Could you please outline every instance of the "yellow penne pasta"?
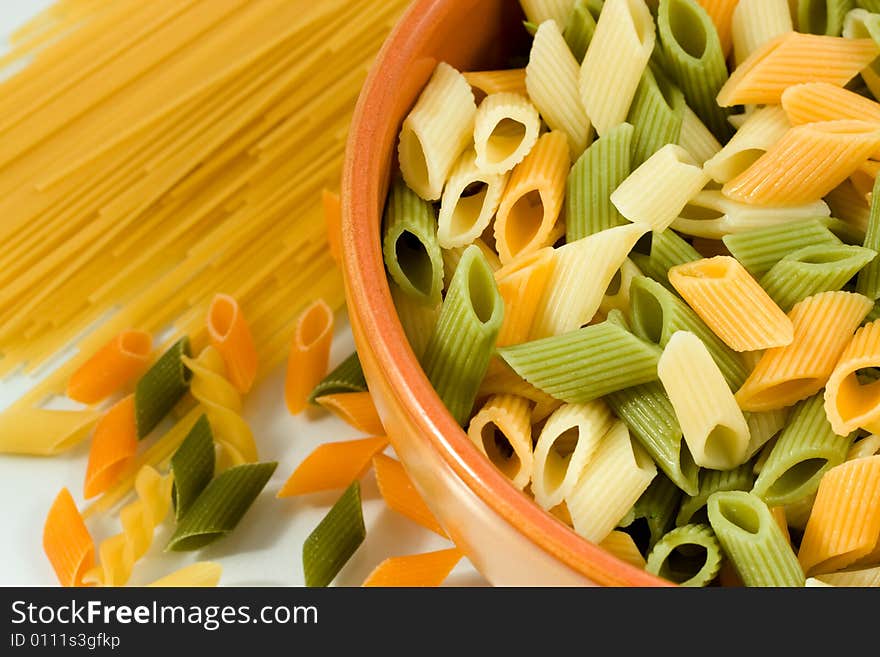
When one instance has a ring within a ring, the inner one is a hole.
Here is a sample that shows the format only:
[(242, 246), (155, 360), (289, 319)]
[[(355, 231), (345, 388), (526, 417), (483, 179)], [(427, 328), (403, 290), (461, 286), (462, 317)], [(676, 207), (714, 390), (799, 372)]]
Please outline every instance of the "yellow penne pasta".
[(807, 123), (848, 119), (880, 123), (880, 104), (856, 93), (828, 83), (817, 82), (800, 84), (787, 88), (781, 98), (782, 106), (791, 125), (799, 125)]
[[(572, 331), (590, 322), (601, 304), (605, 290), (640, 237), (648, 231), (648, 227), (640, 224), (631, 224), (608, 229), (562, 246), (554, 250), (552, 271), (544, 293), (536, 308), (530, 336), (532, 340)], [(590, 285), (584, 286), (583, 281), (590, 281)]]
[(654, 48), (656, 37), (654, 22), (649, 9), (642, 0), (607, 0), (604, 5), (593, 36), (581, 67), (579, 84), (581, 98), (586, 112), (600, 136), (626, 120), (628, 112), (640, 80)]
[(768, 106), (752, 112), (730, 141), (714, 156), (704, 163), (704, 170), (714, 181), (724, 183), (736, 177), (745, 171), (781, 139), (791, 127), (784, 111), (779, 106)]
[(496, 216), (494, 232), (498, 254), (502, 263), (507, 263), (517, 256), (550, 245), (565, 193), (565, 184), (570, 164), (568, 143), (564, 134), (560, 132), (551, 132), (542, 136), (527, 157), (513, 170)]
[(91, 410), (73, 411), (51, 410), (32, 407), (26, 404), (17, 403), (0, 414), (0, 453), (25, 454), (44, 456), (54, 455), (69, 449), (86, 439), (102, 415), (100, 411)]
[(487, 398), (494, 395), (506, 394), (526, 398), (533, 402), (532, 423), (540, 422), (561, 406), (563, 402), (557, 400), (524, 380), (500, 358), (493, 358), (490, 362), (487, 373), (482, 382), (477, 395), (478, 400)]
[(531, 487), (536, 502), (545, 509), (549, 510), (559, 505), (573, 490), (601, 441), (610, 428), (614, 419), (610, 410), (604, 402), (599, 400), (582, 404), (566, 404), (555, 411), (546, 421), (535, 446)]
[(754, 206), (729, 199), (718, 190), (704, 190), (691, 199), (670, 226), (674, 229), (686, 235), (713, 240), (719, 240), (727, 235), (789, 223), (796, 220), (830, 216), (831, 212), (827, 204), (821, 201), (795, 206)]
[(725, 58), (729, 53), (732, 46), (732, 22), (735, 9), (740, 0), (697, 0), (700, 5), (704, 8), (712, 20), (716, 28)]
[(507, 180), (507, 174), (495, 174), (482, 171), (477, 165), (474, 149), (467, 149), (461, 156), (451, 173), (443, 191), (438, 219), (437, 239), (441, 247), (447, 249), (466, 246), (472, 243), (486, 230), (499, 207)]
[(825, 201), (831, 210), (833, 216), (847, 223), (863, 235), (866, 233), (870, 217), (870, 207), (864, 196), (858, 192), (851, 180), (848, 179), (825, 196)]
[(531, 428), (531, 405), (528, 399), (506, 394), (491, 397), (471, 419), (467, 432), (468, 436), (474, 444), (517, 488), (523, 489), (531, 479), (533, 460)]
[(845, 587), (857, 587), (861, 588), (872, 587), (880, 587), (880, 566), (877, 567), (817, 575), (814, 579), (824, 586)]
[(633, 441), (625, 424), (619, 420), (611, 428), (601, 442), (574, 489), (565, 500), (575, 531), (588, 540), (598, 543), (604, 540), (614, 529), (650, 484), (657, 472), (655, 464), (641, 446)]
[(429, 82), (422, 92), (415, 106), (405, 120), (399, 137), (398, 154), (401, 172), (407, 185), (423, 199), (432, 201), (440, 198), (443, 187), (452, 168), (472, 139), (474, 117), (476, 113), (476, 106), (470, 85), (458, 71), (442, 61), (437, 66)]
[(870, 323), (858, 329), (842, 354), (827, 382), (824, 395), (826, 414), (834, 432), (840, 435), (847, 435), (860, 427), (873, 432), (880, 430), (880, 385), (876, 382), (861, 384), (857, 376), (858, 370), (880, 366), (880, 320)]
[(529, 96), (550, 128), (565, 134), (568, 139), (572, 161), (576, 160), (588, 145), (592, 131), (591, 124), (582, 102), (579, 90), (579, 67), (559, 29), (566, 24), (551, 21), (541, 23), (534, 38), (525, 75), (525, 83)]
[(695, 462), (702, 467), (718, 470), (734, 469), (745, 461), (750, 440), (749, 426), (720, 370), (700, 338), (686, 330), (674, 333), (665, 347), (658, 364), (658, 376), (673, 406), (687, 444)]
[(880, 125), (862, 121), (843, 120), (812, 123), (793, 127), (747, 170), (724, 185), (723, 193), (731, 198), (751, 204), (774, 205), (794, 205), (817, 201), (843, 182), (872, 154), (880, 150)]
[(507, 70), (496, 70), (468, 72), (462, 73), (470, 86), (486, 95), (501, 93), (516, 93), (522, 95), (527, 95), (526, 80), (526, 69), (511, 69)]
[(499, 292), (504, 302), (505, 313), (501, 329), (496, 342), (498, 347), (522, 343), (528, 340), (537, 307), (543, 296), (555, 264), (554, 250), (548, 246), (535, 252), (527, 254), (514, 260), (497, 272), (495, 276)]
[(699, 163), (704, 163), (720, 151), (722, 146), (694, 112), (689, 107), (685, 106), (681, 129), (679, 134), (678, 145), (685, 149)]
[(732, 37), (734, 53), (734, 61), (738, 65), (744, 61), (754, 52), (769, 41), (793, 30), (792, 20), (787, 0), (739, 0), (732, 17)]
[(805, 530), (798, 556), (805, 573), (830, 572), (845, 568), (874, 551), (880, 537), (880, 504), (876, 504), (880, 496), (880, 455), (846, 462), (829, 470), (823, 477), (820, 483), (817, 496)]
[(599, 544), (599, 546), (621, 560), (638, 568), (645, 569), (646, 562), (635, 542), (631, 535), (622, 531), (614, 530), (604, 539)]
[(862, 439), (854, 443), (847, 455), (847, 460), (851, 460), (868, 457), (880, 454), (880, 435), (874, 434)]
[(673, 267), (669, 271), (669, 279), (671, 284), (717, 336), (735, 351), (751, 351), (789, 345), (793, 337), (792, 322), (737, 260), (731, 257), (719, 256)]
[(611, 201), (622, 215), (631, 222), (644, 225), (654, 231), (662, 232), (678, 217), (685, 205), (705, 186), (709, 178), (691, 155), (682, 147), (672, 144), (667, 144), (655, 153), (627, 177), (611, 195)]
[(561, 25), (565, 25), (567, 21), (574, 4), (574, 0), (519, 0), (527, 19), (534, 24), (540, 24), (548, 20), (553, 20)]
[(633, 279), (641, 275), (641, 271), (633, 261), (626, 258), (617, 273), (615, 273), (605, 292), (599, 308), (600, 313), (606, 315), (613, 310), (619, 310), (628, 318), (630, 314), (630, 290)]
[(843, 86), (869, 64), (880, 54), (880, 48), (870, 39), (854, 39), (789, 32), (764, 44), (739, 65), (719, 92), (717, 102), (723, 107), (745, 104), (778, 104), (785, 89), (796, 84), (808, 82), (823, 82)]
[(540, 118), (537, 110), (525, 96), (511, 93), (500, 93), (487, 96), (479, 106), (474, 122), (474, 142), (476, 154), (476, 165), (480, 171), (492, 174), (503, 174), (508, 172), (526, 156), (538, 140), (540, 128)]
[(874, 305), (863, 295), (838, 291), (817, 294), (796, 304), (788, 314), (795, 332), (791, 343), (786, 347), (767, 349), (752, 372), (736, 394), (741, 409), (757, 412), (773, 410), (790, 406), (819, 392), (827, 382), (840, 356), (858, 326)]

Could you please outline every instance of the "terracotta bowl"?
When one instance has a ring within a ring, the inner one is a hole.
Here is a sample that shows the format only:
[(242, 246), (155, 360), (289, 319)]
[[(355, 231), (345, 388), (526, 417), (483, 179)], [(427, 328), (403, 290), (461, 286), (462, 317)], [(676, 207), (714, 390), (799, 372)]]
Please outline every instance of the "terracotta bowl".
[(380, 221), (395, 154), (399, 127), (439, 60), (465, 71), (505, 67), (510, 54), (526, 52), (520, 7), (515, 0), (416, 0), (383, 46), (360, 97), (350, 132), (342, 189), (344, 268), (349, 314), (365, 375), (395, 449), (423, 497), (451, 537), (483, 575), (494, 585), (561, 585), (658, 586), (665, 582), (620, 560), (579, 536), (514, 488), (473, 445), (442, 404), (421, 369), (408, 344), (392, 304), (380, 249)]

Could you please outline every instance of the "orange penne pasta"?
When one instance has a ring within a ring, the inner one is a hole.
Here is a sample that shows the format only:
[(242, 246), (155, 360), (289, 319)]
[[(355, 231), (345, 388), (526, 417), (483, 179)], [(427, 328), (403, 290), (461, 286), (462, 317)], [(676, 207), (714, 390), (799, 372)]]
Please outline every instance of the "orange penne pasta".
[(43, 532), (43, 548), (62, 586), (83, 586), (82, 576), (95, 565), (95, 549), (93, 540), (67, 488), (62, 488), (52, 505), (46, 519)]
[(341, 201), (339, 195), (333, 193), (325, 189), (322, 192), (322, 200), (329, 252), (338, 266), (341, 262), (342, 252), (341, 240), (342, 242), (341, 227)]
[(309, 394), (326, 374), (333, 335), (333, 326), (334, 318), (333, 311), (323, 299), (318, 299), (306, 308), (297, 319), (294, 329), (294, 334), (288, 358), (285, 382), (285, 402), (290, 413), (296, 415), (306, 408)]
[(134, 395), (129, 395), (113, 406), (98, 422), (93, 437), (85, 476), (84, 497), (89, 499), (104, 492), (114, 484), (132, 461), (137, 451), (138, 443), (135, 415)]
[(136, 379), (144, 372), (149, 362), (152, 349), (152, 339), (149, 333), (136, 330), (127, 330), (116, 336), (79, 367), (70, 377), (67, 388), (67, 396), (76, 401), (87, 404), (94, 404), (123, 389), (127, 384)]
[(644, 569), (646, 566), (646, 562), (631, 536), (625, 532), (614, 530), (598, 545), (619, 559), (628, 563), (638, 568)]
[(824, 82), (842, 87), (875, 59), (880, 53), (880, 48), (870, 39), (854, 39), (789, 32), (768, 42), (753, 53), (739, 65), (721, 89), (716, 100), (723, 107), (745, 104), (778, 104), (784, 91), (793, 85), (810, 82)]
[(354, 392), (325, 395), (317, 398), (316, 402), (359, 431), (373, 435), (381, 435), (385, 433), (382, 423), (369, 392)]
[(827, 573), (845, 568), (873, 552), (880, 538), (880, 474), (880, 455), (846, 462), (829, 470), (821, 480), (817, 496), (805, 530), (798, 557), (806, 574), (817, 572)]
[(757, 412), (773, 410), (787, 407), (820, 391), (828, 380), (840, 356), (858, 326), (872, 308), (873, 303), (862, 295), (838, 291), (817, 294), (796, 304), (788, 314), (794, 329), (793, 342), (786, 347), (767, 349), (735, 396), (742, 410)]
[(724, 255), (676, 266), (669, 270), (669, 281), (714, 333), (735, 351), (751, 351), (789, 345), (793, 338), (792, 322), (736, 259)]
[(873, 432), (880, 430), (880, 386), (877, 382), (863, 385), (858, 381), (857, 372), (862, 369), (880, 366), (880, 319), (859, 328), (842, 354), (827, 382), (825, 392), (825, 411), (832, 428), (837, 435), (847, 435), (860, 427)]
[(393, 510), (405, 516), (417, 524), (442, 536), (447, 537), (446, 533), (440, 525), (413, 485), (400, 462), (395, 459), (383, 454), (377, 454), (373, 459), (373, 467), (380, 492), (387, 505)]
[(375, 455), (385, 449), (389, 442), (387, 436), (321, 444), (303, 460), (278, 492), (277, 497), (282, 498), (328, 490), (345, 489), (355, 480), (360, 478), (370, 466)]
[(523, 161), (514, 168), (497, 213), (494, 228), (496, 247), (502, 263), (507, 264), (515, 257), (550, 245), (564, 197), (566, 180), (570, 165), (568, 140), (565, 134), (558, 130), (543, 135)]
[(444, 582), (450, 573), (463, 556), (462, 552), (456, 548), (439, 551), (386, 559), (375, 568), (363, 583), (363, 587), (438, 587)]
[(251, 333), (238, 302), (231, 296), (223, 294), (216, 294), (208, 311), (207, 325), (212, 345), (219, 351), (223, 358), (229, 381), (242, 393), (248, 392), (253, 384), (257, 370), (257, 354)]
[(880, 150), (880, 124), (862, 121), (842, 120), (806, 124), (792, 128), (750, 167), (723, 187), (723, 193), (731, 199), (751, 204), (783, 206), (814, 202), (822, 198), (843, 182), (873, 154)]
[(554, 267), (554, 249), (546, 247), (516, 259), (496, 272), (495, 276), (499, 292), (504, 302), (505, 313), (503, 323), (497, 341), (497, 347), (518, 344), (528, 340), (535, 314)]
[(795, 126), (808, 123), (849, 119), (876, 123), (880, 123), (880, 104), (856, 93), (832, 84), (821, 82), (814, 82), (795, 85), (786, 89), (781, 97), (782, 106), (791, 124)]
[(729, 53), (732, 46), (732, 17), (739, 0), (697, 0), (700, 5), (704, 8), (714, 24), (718, 33), (725, 59)]
[(465, 79), (471, 86), (487, 95), (502, 93), (516, 93), (528, 97), (526, 85), (526, 70), (522, 69), (498, 70), (467, 72), (463, 73)]

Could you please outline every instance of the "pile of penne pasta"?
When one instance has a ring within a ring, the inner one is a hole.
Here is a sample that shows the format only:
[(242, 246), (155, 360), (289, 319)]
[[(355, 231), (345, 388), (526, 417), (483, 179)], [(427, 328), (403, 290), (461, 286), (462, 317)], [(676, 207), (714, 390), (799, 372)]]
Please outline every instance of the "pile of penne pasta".
[(390, 186), (381, 239), (391, 291), (403, 329), (431, 384), (475, 445), (514, 484), (579, 534), (636, 566), (683, 585), (880, 585), (880, 436), (880, 263), (880, 199), (875, 182), (880, 162), (880, 15), (877, 0), (520, 0), (532, 39), (525, 69), (461, 72), (441, 61), (400, 129), (399, 173)]

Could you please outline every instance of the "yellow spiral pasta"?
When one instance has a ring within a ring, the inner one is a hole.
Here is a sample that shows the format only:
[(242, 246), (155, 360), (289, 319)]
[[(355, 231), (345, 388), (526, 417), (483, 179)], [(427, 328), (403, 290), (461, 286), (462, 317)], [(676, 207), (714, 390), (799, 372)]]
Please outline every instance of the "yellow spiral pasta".
[(164, 520), (171, 506), (171, 495), (173, 480), (171, 475), (160, 475), (153, 467), (145, 466), (138, 472), (135, 485), (137, 499), (120, 510), (122, 532), (103, 541), (99, 548), (99, 565), (87, 572), (83, 578), (84, 583), (105, 586), (124, 586), (130, 578), (134, 565), (148, 550), (152, 542), (155, 528)]
[(242, 404), (239, 392), (225, 377), (225, 368), (222, 357), (218, 351), (212, 347), (206, 347), (196, 359), (183, 357), (183, 363), (194, 373), (190, 389), (193, 396), (198, 400), (209, 420), (219, 452), (217, 462), (219, 471), (237, 465), (255, 462), (259, 459), (251, 430), (241, 415)]

